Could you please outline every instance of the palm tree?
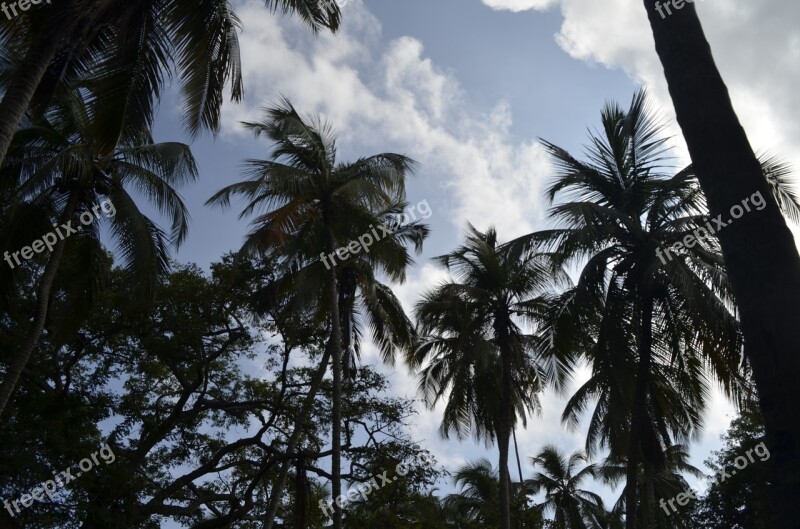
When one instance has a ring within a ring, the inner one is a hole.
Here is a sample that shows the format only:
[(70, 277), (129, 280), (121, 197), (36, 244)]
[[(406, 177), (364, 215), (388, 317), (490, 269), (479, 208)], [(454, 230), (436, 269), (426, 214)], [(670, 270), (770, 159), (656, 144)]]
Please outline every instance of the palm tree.
[[(708, 389), (702, 362), (694, 355), (687, 355), (686, 366), (677, 367), (664, 364), (662, 355), (650, 368), (648, 375), (648, 405), (644, 420), (639, 426), (643, 432), (636, 449), (630, 441), (632, 404), (630, 400), (639, 371), (634, 348), (621, 352), (598, 346), (594, 351), (592, 362), (592, 374), (589, 380), (578, 389), (567, 404), (562, 419), (573, 426), (577, 426), (578, 420), (590, 403), (594, 401), (594, 410), (591, 415), (586, 444), (588, 448), (610, 448), (613, 454), (628, 454), (635, 449), (639, 462), (635, 479), (629, 478), (631, 483), (637, 483), (644, 476), (647, 481), (655, 474), (662, 471), (665, 463), (658, 451), (674, 437), (688, 440), (692, 431), (698, 432), (702, 425), (701, 419)], [(637, 497), (642, 503), (639, 510), (651, 514), (639, 487), (635, 496), (626, 488), (630, 497)], [(610, 327), (612, 318), (608, 318), (602, 325)]]
[[(45, 233), (30, 229), (30, 215), (19, 213), (31, 210), (21, 205), (29, 204), (37, 208), (40, 218), (39, 227), (60, 226), (75, 222), (77, 233), (56, 238), (38, 282), (36, 312), (19, 350), (14, 356), (0, 388), (0, 415), (4, 409), (45, 327), (56, 275), (66, 262), (80, 262), (83, 275), (93, 268), (92, 261), (99, 256), (99, 229), (97, 223), (86, 225), (83, 219), (100, 215), (92, 210), (100, 202), (107, 202), (115, 212), (109, 222), (111, 232), (129, 274), (144, 293), (151, 292), (158, 278), (168, 271), (170, 242), (179, 245), (188, 233), (188, 212), (173, 186), (193, 181), (198, 173), (188, 145), (178, 143), (153, 143), (150, 133), (118, 134), (119, 141), (111, 148), (81, 98), (76, 96), (54, 105), (42, 120), (20, 129), (15, 136), (9, 156), (2, 169), (5, 184), (3, 192), (13, 200), (3, 211), (5, 228), (27, 234), (34, 240)], [(168, 237), (154, 222), (141, 212), (129, 190), (144, 194), (162, 213), (172, 218), (172, 233)], [(80, 226), (76, 219), (81, 214)]]
[[(139, 120), (146, 125), (151, 124), (164, 80), (174, 69), (180, 79), (187, 131), (194, 135), (203, 129), (218, 130), (224, 87), (230, 82), (232, 100), (239, 101), (243, 93), (237, 31), (240, 23), (227, 0), (203, 0), (199, 1), (157, 0), (144, 4), (122, 0), (65, 0), (57, 4), (38, 5), (36, 15), (8, 20), (0, 17), (0, 46), (4, 51), (4, 58), (11, 58), (9, 81), (0, 105), (0, 160), (4, 159), (13, 134), (29, 107), (46, 108), (50, 98), (62, 82), (91, 91), (97, 104), (106, 109), (102, 114), (112, 128), (121, 122)], [(337, 30), (341, 13), (322, 0), (264, 0), (268, 9), (296, 14), (315, 31), (322, 27)]]
[[(419, 255), (422, 249), (430, 228), (413, 218), (406, 222), (403, 216), (409, 204), (394, 204), (388, 210), (375, 212), (378, 224), (387, 226), (390, 232), (378, 240), (363, 239), (369, 244), (369, 249), (335, 263), (342, 331), (342, 369), (345, 382), (357, 376), (355, 364), (360, 355), (364, 326), (368, 327), (373, 341), (378, 347), (385, 363), (394, 365), (396, 351), (410, 348), (417, 332), (389, 285), (380, 281), (379, 276), (386, 276), (390, 281), (402, 284), (406, 278), (406, 268), (413, 263), (407, 247), (411, 243)], [(312, 266), (319, 256), (312, 254), (312, 259), (305, 261), (297, 256), (289, 260), (280, 256), (279, 270), (270, 285), (256, 295), (264, 307), (270, 306), (272, 296), (280, 292), (291, 301), (286, 313), (299, 314), (315, 306), (320, 309), (318, 292), (325, 288), (325, 274), (321, 275)]]
[[(377, 212), (388, 211), (405, 201), (405, 177), (414, 170), (415, 162), (399, 154), (385, 153), (363, 158), (351, 163), (337, 163), (335, 136), (330, 126), (318, 118), (303, 119), (287, 99), (267, 110), (265, 121), (243, 124), (257, 135), (265, 134), (275, 145), (272, 160), (248, 160), (246, 172), (251, 178), (220, 190), (207, 202), (229, 206), (232, 195), (243, 195), (248, 201), (239, 218), (257, 211), (266, 211), (255, 219), (253, 229), (242, 248), (243, 254), (260, 254), (279, 262), (300, 264), (300, 270), (293, 282), (297, 304), (304, 308), (309, 300), (318, 299), (312, 306), (329, 324), (330, 338), (318, 373), (323, 373), (332, 357), (333, 387), (332, 437), (332, 493), (334, 498), (341, 496), (341, 477), (342, 321), (336, 263), (348, 260), (337, 257), (337, 249), (342, 249), (382, 224)], [(272, 492), (266, 521), (267, 529), (272, 526), (289, 468), (287, 461)], [(294, 430), (287, 443), (287, 454), (293, 453), (300, 439), (304, 417), (298, 417)], [(308, 410), (321, 382), (321, 376), (315, 379), (306, 398), (304, 413)], [(342, 517), (341, 507), (334, 505), (334, 527), (341, 529)]]
[(720, 233), (720, 242), (740, 311), (746, 354), (751, 363), (765, 421), (768, 443), (773, 456), (775, 489), (773, 511), (776, 515), (773, 525), (777, 529), (793, 528), (800, 517), (800, 508), (794, 500), (800, 493), (800, 474), (794, 470), (800, 467), (800, 407), (786, 404), (800, 402), (800, 388), (796, 383), (800, 373), (800, 298), (796, 294), (800, 289), (800, 260), (794, 238), (779, 210), (780, 202), (773, 200), (755, 154), (733, 108), (729, 93), (717, 68), (694, 6), (690, 4), (678, 13), (662, 19), (656, 11), (657, 0), (644, 0), (655, 42), (655, 47), (662, 64), (677, 116), (701, 185), (707, 196), (711, 216), (728, 215), (731, 207), (756, 192), (761, 192), (768, 202), (762, 211), (748, 214)]
[(384, 361), (392, 366), (395, 361), (395, 353), (399, 350), (409, 350), (415, 338), (415, 328), (389, 286), (379, 281), (375, 274), (377, 270), (394, 282), (402, 284), (405, 280), (406, 269), (413, 262), (408, 252), (407, 245), (413, 244), (418, 255), (422, 250), (424, 241), (429, 232), (428, 226), (415, 221), (398, 225), (399, 218), (407, 208), (408, 204), (398, 204), (377, 215), (380, 223), (392, 227), (392, 234), (379, 240), (369, 248), (369, 253), (362, 252), (337, 265), (337, 282), (339, 286), (339, 308), (342, 320), (343, 375), (345, 380), (355, 376), (355, 359), (360, 356), (360, 344), (364, 323), (370, 328), (373, 342), (378, 346)]
[[(650, 522), (647, 526), (656, 529), (689, 529), (693, 527), (689, 508), (684, 512), (673, 512), (667, 501), (691, 489), (684, 475), (702, 478), (704, 473), (689, 463), (689, 454), (687, 445), (676, 444), (666, 448), (663, 453), (663, 459), (665, 463), (658, 473), (642, 473), (638, 481), (640, 489), (638, 494), (642, 501), (637, 513), (641, 523)], [(599, 469), (598, 474), (607, 485), (615, 486), (626, 480), (627, 469), (624, 461), (607, 459)], [(624, 489), (613, 510), (618, 515), (625, 511), (626, 492)]]
[(500, 527), (500, 513), (498, 509), (500, 492), (500, 479), (498, 473), (487, 459), (483, 458), (459, 468), (453, 477), (454, 485), (461, 488), (460, 493), (448, 495), (443, 501), (445, 507), (459, 514), (479, 527)]
[(535, 308), (554, 284), (565, 279), (560, 271), (553, 267), (546, 256), (500, 247), (493, 227), (483, 234), (469, 224), (466, 243), (449, 254), (436, 258), (455, 278), (425, 294), (415, 309), (421, 338), (413, 353), (412, 364), (416, 368), (427, 364), (420, 374), (420, 386), (431, 408), (446, 395), (448, 399), (440, 431), (446, 438), (452, 430), (460, 437), (471, 429), (476, 438), (496, 439), (499, 452), (500, 496), (500, 528), (510, 528), (510, 478), (508, 469), (509, 439), (519, 417), (524, 423), (527, 412), (539, 408), (537, 392), (556, 375), (536, 360), (534, 336), (524, 332), (517, 322), (535, 322)]
[(598, 476), (598, 467), (594, 464), (587, 464), (578, 471), (578, 464), (589, 462), (587, 456), (581, 451), (573, 452), (567, 459), (554, 445), (548, 445), (535, 457), (531, 459), (534, 466), (541, 466), (542, 471), (535, 473), (533, 478), (524, 482), (528, 494), (534, 495), (545, 492), (544, 502), (538, 506), (544, 513), (553, 514), (552, 529), (595, 529), (598, 524), (597, 518), (604, 516), (605, 512), (602, 500), (597, 494), (580, 488), (588, 477), (594, 478)]
[[(607, 105), (602, 114), (603, 135), (592, 134), (587, 162), (578, 160), (562, 148), (543, 142), (555, 161), (558, 173), (547, 191), (551, 202), (558, 196), (568, 200), (553, 207), (550, 214), (559, 227), (524, 237), (512, 244), (555, 248), (563, 261), (582, 266), (577, 286), (560, 297), (551, 309), (560, 329), (579, 328), (591, 331), (572, 337), (561, 337), (559, 346), (592, 362), (593, 376), (572, 398), (563, 417), (573, 423), (590, 402), (599, 397), (587, 438), (587, 449), (610, 447), (613, 456), (627, 458), (629, 480), (626, 523), (631, 529), (636, 527), (637, 481), (641, 459), (656, 472), (663, 464), (661, 453), (676, 438), (682, 441), (698, 431), (708, 385), (707, 367), (733, 397), (741, 395), (746, 383), (740, 371), (742, 360), (737, 318), (732, 311), (733, 299), (717, 243), (704, 226), (711, 221), (691, 166), (670, 177), (663, 166), (668, 153), (659, 123), (650, 110), (644, 92), (638, 92), (626, 112), (614, 104)], [(666, 250), (702, 228), (707, 234), (679, 255)]]
[[(613, 457), (627, 457), (629, 479), (635, 483), (642, 456), (651, 473), (663, 466), (662, 452), (675, 439), (686, 440), (701, 427), (700, 414), (708, 389), (708, 374), (717, 378), (732, 397), (742, 396), (747, 383), (743, 375), (738, 321), (733, 312), (733, 297), (717, 242), (708, 230), (711, 220), (691, 166), (670, 177), (665, 171), (666, 149), (660, 126), (648, 107), (643, 91), (635, 95), (627, 112), (610, 103), (603, 111), (603, 135), (592, 135), (588, 161), (583, 162), (551, 143), (543, 142), (556, 162), (558, 173), (548, 190), (549, 199), (564, 195), (568, 200), (553, 207), (551, 215), (561, 226), (524, 237), (512, 244), (556, 248), (565, 261), (582, 265), (579, 282), (551, 305), (551, 331), (559, 336), (550, 340), (553, 348), (589, 359), (594, 374), (569, 402), (563, 418), (575, 426), (579, 414), (595, 399), (599, 399), (588, 430), (587, 449), (610, 447)], [(771, 158), (763, 163), (773, 191), (791, 214), (797, 215), (797, 202), (786, 184), (787, 168)], [(636, 486), (629, 487), (627, 526), (635, 528)], [(695, 241), (679, 254), (665, 250), (689, 236)], [(587, 333), (569, 333), (570, 328), (587, 329)]]
[[(441, 502), (444, 514), (450, 523), (448, 527), (463, 529), (471, 529), (499, 527), (501, 522), (498, 507), (500, 492), (500, 483), (499, 472), (493, 469), (491, 463), (483, 458), (458, 469), (453, 478), (455, 486), (460, 488), (460, 492), (446, 496)], [(537, 510), (529, 506), (524, 488), (517, 488), (511, 496), (511, 503), (513, 507), (512, 522), (514, 527), (536, 529), (544, 527), (541, 517)]]

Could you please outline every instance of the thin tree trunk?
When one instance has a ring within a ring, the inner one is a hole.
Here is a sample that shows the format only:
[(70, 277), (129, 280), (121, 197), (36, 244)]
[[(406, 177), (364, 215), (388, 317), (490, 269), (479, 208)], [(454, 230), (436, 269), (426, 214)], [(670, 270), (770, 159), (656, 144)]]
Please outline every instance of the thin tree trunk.
[(497, 435), (499, 454), (500, 506), (499, 512), (500, 520), (500, 529), (510, 529), (510, 476), (508, 465), (509, 448), (512, 425), (512, 352), (508, 350), (508, 338), (506, 330), (507, 314), (502, 314), (498, 319), (499, 326), (497, 332), (500, 345), (501, 367), (502, 371), (501, 378), (501, 387), (500, 410)]
[[(339, 300), (335, 268), (331, 267), (328, 273), (328, 294), (331, 301), (330, 308), (331, 334), (322, 364), (316, 374), (302, 411), (303, 417), (298, 419), (297, 424), (287, 446), (287, 454), (294, 450), (299, 441), (302, 430), (300, 425), (305, 421), (305, 417), (310, 411), (313, 400), (326, 369), (328, 361), (333, 357), (332, 450), (332, 487), (334, 528), (341, 529), (342, 519), (342, 511), (335, 501), (341, 494), (341, 394), (342, 390), (341, 371), (341, 322), (338, 304)], [(272, 529), (282, 493), (285, 488), (291, 461), (285, 461), (277, 482), (273, 488), (263, 529)], [(325, 244), (326, 252), (330, 254), (335, 250), (333, 235), (329, 232), (326, 236)]]
[(510, 529), (510, 474), (508, 468), (510, 438), (508, 426), (501, 426), (498, 430), (499, 466), (500, 494), (500, 508), (499, 512), (500, 518), (500, 529)]
[(740, 312), (746, 354), (751, 364), (764, 418), (775, 488), (770, 495), (775, 516), (771, 526), (777, 529), (794, 529), (800, 516), (800, 505), (796, 500), (800, 492), (800, 397), (800, 283), (800, 259), (792, 236), (763, 177), (760, 166), (734, 110), (726, 87), (717, 68), (693, 3), (662, 19), (655, 9), (656, 0), (644, 0), (657, 52), (662, 63), (679, 124), (685, 138), (698, 178), (707, 198), (712, 216), (722, 215), (724, 222), (731, 218), (730, 209), (759, 191), (767, 205), (762, 211), (752, 210), (718, 232), (728, 272)]
[(339, 311), (342, 323), (342, 353), (343, 359), (342, 363), (343, 383), (347, 384), (354, 376), (353, 370), (355, 369), (355, 353), (352, 347), (353, 330), (352, 327), (352, 306), (351, 301), (354, 296), (350, 289), (350, 285), (338, 284), (339, 306)]
[[(338, 292), (335, 266), (328, 269), (328, 287), (330, 303), (332, 332), (331, 341), (332, 345), (333, 365), (332, 442), (331, 466), (333, 506), (333, 529), (342, 529), (343, 513), (337, 499), (341, 497), (341, 443), (342, 409), (342, 368), (341, 325), (340, 313), (338, 303)], [(329, 229), (325, 240), (326, 253), (331, 254), (336, 250), (333, 235)]]
[(295, 495), (294, 516), (296, 527), (301, 528), (306, 527), (307, 520), (309, 512), (309, 482), (306, 469), (306, 462), (304, 457), (297, 458), (295, 473)]
[[(61, 263), (66, 242), (66, 238), (59, 238), (54, 247), (49, 257), (37, 289), (37, 301), (36, 310), (33, 321), (20, 349), (12, 359), (7, 372), (0, 386), (0, 417), (5, 409), (18, 383), (22, 373), (28, 363), (44, 329), (49, 308), (49, 303), (55, 278)], [(74, 214), (78, 204), (79, 196), (76, 191), (71, 191), (65, 208), (59, 220), (59, 224), (68, 222)]]
[(517, 464), (518, 468), (520, 482), (520, 487), (523, 482), (523, 479), (520, 459), (515, 429), (512, 429), (512, 434), (515, 450)]
[[(332, 354), (333, 346), (332, 342), (326, 348), (319, 367), (315, 373), (310, 385), (309, 390), (302, 407), (295, 420), (295, 427), (287, 443), (287, 454), (293, 453), (299, 443), (301, 436), (305, 429), (304, 427), (323, 379)], [(265, 519), (264, 529), (271, 529), (274, 523), (281, 497), (285, 488), (292, 460), (286, 460), (281, 467), (277, 482), (273, 486)]]
[(631, 420), (627, 460), (626, 487), (625, 491), (626, 497), (625, 505), (626, 509), (626, 529), (637, 529), (638, 485), (638, 475), (641, 447), (642, 430), (647, 419), (647, 405), (649, 378), (651, 366), (652, 346), (652, 323), (653, 307), (651, 295), (640, 296), (641, 308), (641, 320), (639, 342), (639, 360), (632, 405)]

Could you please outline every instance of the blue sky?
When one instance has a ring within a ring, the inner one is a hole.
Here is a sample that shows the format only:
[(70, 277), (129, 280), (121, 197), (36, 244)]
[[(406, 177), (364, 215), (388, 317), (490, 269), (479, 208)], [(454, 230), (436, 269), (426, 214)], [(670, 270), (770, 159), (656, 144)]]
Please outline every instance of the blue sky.
[[(245, 80), (245, 101), (238, 105), (225, 104), (222, 131), (215, 139), (205, 135), (192, 144), (201, 170), (199, 183), (181, 190), (192, 216), (191, 233), (175, 258), (206, 266), (225, 252), (239, 248), (248, 226), (237, 218), (237, 209), (225, 212), (202, 205), (216, 190), (240, 178), (240, 162), (247, 157), (267, 158), (269, 145), (243, 132), (238, 121), (260, 119), (260, 109), (285, 94), (303, 112), (324, 114), (339, 131), (339, 155), (342, 160), (385, 151), (403, 152), (422, 163), (421, 170), (409, 183), (409, 202), (429, 201), (431, 236), (407, 283), (396, 288), (408, 309), (422, 290), (445, 276), (428, 259), (456, 247), (467, 219), (481, 229), (494, 224), (504, 240), (543, 227), (542, 185), (549, 173), (548, 161), (536, 141), (540, 136), (579, 154), (588, 128), (598, 127), (602, 103), (612, 98), (626, 106), (635, 90), (645, 84), (668, 121), (672, 111), (641, 2), (624, 0), (350, 0), (343, 8), (344, 26), (338, 34), (313, 36), (293, 20), (268, 13), (258, 0), (233, 2), (245, 26), (241, 38)], [(733, 100), (755, 147), (778, 153), (796, 164), (800, 159), (800, 132), (791, 118), (800, 108), (796, 87), (800, 77), (800, 34), (795, 26), (800, 7), (777, 0), (762, 0), (756, 4), (742, 0), (705, 0), (697, 5)], [(550, 442), (570, 451), (582, 446), (583, 432), (565, 432), (559, 421), (563, 400), (547, 394), (542, 418), (532, 418), (526, 431), (519, 433), (521, 455), (526, 459)], [(484, 455), (496, 462), (496, 450), (468, 442), (456, 446), (437, 437), (439, 413), (420, 410), (412, 433), (450, 470)], [(699, 465), (719, 443), (718, 438), (730, 420), (731, 408), (717, 397), (707, 415), (707, 428), (692, 451), (694, 463)], [(174, 96), (163, 100), (155, 134), (158, 140), (186, 141)], [(415, 384), (402, 367), (390, 371), (395, 393), (413, 397)], [(671, 126), (677, 157), (685, 152), (676, 127)], [(378, 362), (373, 349), (367, 348), (365, 362)]]

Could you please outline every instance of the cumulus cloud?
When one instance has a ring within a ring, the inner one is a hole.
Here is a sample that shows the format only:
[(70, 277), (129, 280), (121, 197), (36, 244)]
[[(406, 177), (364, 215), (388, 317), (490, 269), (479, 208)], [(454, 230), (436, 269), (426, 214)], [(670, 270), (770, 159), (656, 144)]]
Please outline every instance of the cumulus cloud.
[(533, 9), (540, 10), (547, 8), (557, 3), (558, 0), (483, 0), (483, 3), (496, 10), (507, 10), (517, 12), (529, 10)]
[(423, 43), (412, 37), (399, 37), (381, 49), (379, 42), (381, 25), (360, 1), (348, 2), (343, 29), (337, 35), (322, 34), (317, 38), (310, 37), (294, 22), (266, 12), (261, 2), (255, 0), (244, 3), (238, 11), (247, 24), (241, 38), (246, 97), (244, 105), (225, 105), (223, 135), (241, 134), (240, 120), (250, 120), (259, 115), (259, 108), (276, 100), (279, 94), (287, 95), (303, 112), (323, 114), (339, 131), (339, 144), (364, 153), (392, 150), (406, 154), (422, 163), (425, 176), (435, 181), (445, 200), (436, 209), (448, 217), (454, 226), (462, 227), (467, 218), (483, 230), (492, 222), (506, 239), (531, 231), (541, 209), (534, 206), (538, 183), (547, 168), (546, 157), (537, 142), (515, 140), (511, 134), (511, 110), (506, 101), (498, 101), (492, 108), (478, 109), (471, 106), (456, 78), (433, 63), (425, 54)]
[[(795, 88), (800, 80), (800, 30), (794, 22), (800, 15), (800, 3), (775, 0), (752, 2), (745, 0), (700, 0), (695, 3), (719, 67), (729, 89), (737, 112), (755, 148), (782, 154), (800, 166), (800, 129), (793, 118), (800, 110), (800, 95)], [(504, 8), (510, 10), (559, 8), (563, 17), (563, 23), (555, 39), (565, 52), (577, 59), (623, 70), (638, 82), (649, 87), (658, 104), (669, 113), (672, 109), (660, 63), (656, 54), (646, 12), (641, 2), (625, 0), (609, 0), (602, 2), (591, 0), (482, 0), (484, 4), (494, 9)]]

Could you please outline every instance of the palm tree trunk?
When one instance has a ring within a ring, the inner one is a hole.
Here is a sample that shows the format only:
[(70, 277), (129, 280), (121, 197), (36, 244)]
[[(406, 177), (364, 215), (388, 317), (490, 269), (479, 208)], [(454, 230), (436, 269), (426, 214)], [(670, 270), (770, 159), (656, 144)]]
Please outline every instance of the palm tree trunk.
[[(286, 453), (290, 454), (294, 452), (298, 445), (302, 434), (305, 430), (304, 426), (312, 407), (328, 366), (332, 354), (333, 346), (331, 341), (326, 348), (319, 367), (315, 373), (311, 383), (302, 408), (295, 419), (295, 427), (287, 443)], [(264, 529), (271, 529), (274, 523), (281, 497), (285, 488), (292, 460), (287, 459), (282, 466), (277, 480), (272, 489), (265, 519)]]
[(771, 495), (775, 516), (771, 527), (778, 529), (793, 529), (800, 518), (800, 505), (796, 500), (800, 490), (800, 417), (800, 310), (800, 260), (793, 238), (767, 186), (757, 159), (734, 110), (726, 87), (716, 66), (694, 6), (688, 3), (684, 9), (663, 19), (655, 10), (656, 0), (644, 0), (655, 41), (655, 47), (663, 66), (678, 120), (701, 185), (707, 197), (712, 216), (722, 215), (723, 221), (730, 218), (730, 208), (759, 191), (768, 205), (762, 210), (749, 212), (717, 233), (740, 312), (746, 354), (751, 364), (764, 418), (775, 488)]
[(508, 468), (510, 437), (509, 429), (506, 425), (501, 425), (498, 429), (499, 467), (500, 493), (500, 529), (510, 529), (510, 474)]
[[(37, 290), (37, 301), (36, 310), (33, 321), (20, 349), (12, 359), (5, 377), (0, 385), (0, 416), (1, 416), (13, 393), (24, 369), (28, 363), (44, 329), (49, 308), (49, 303), (54, 281), (61, 262), (66, 242), (66, 238), (59, 238), (51, 253), (39, 282)], [(68, 222), (74, 214), (78, 204), (79, 196), (76, 191), (71, 191), (66, 206), (60, 217), (60, 224)]]
[(510, 476), (508, 465), (512, 418), (513, 411), (512, 406), (512, 352), (508, 348), (507, 323), (507, 318), (505, 314), (497, 318), (499, 325), (497, 331), (500, 348), (502, 374), (500, 408), (497, 437), (499, 453), (500, 507), (499, 511), (500, 521), (500, 529), (510, 529)]
[(349, 291), (349, 285), (338, 284), (339, 304), (339, 311), (342, 322), (342, 351), (343, 359), (342, 363), (343, 383), (348, 383), (353, 375), (352, 371), (355, 367), (355, 355), (352, 349), (353, 328), (352, 327), (352, 301), (354, 294)]
[[(327, 368), (328, 361), (333, 357), (332, 449), (331, 464), (334, 529), (342, 529), (342, 511), (335, 500), (341, 496), (341, 417), (342, 383), (341, 342), (342, 335), (340, 313), (338, 303), (339, 299), (335, 268), (331, 267), (328, 273), (328, 294), (331, 301), (330, 306), (331, 336), (321, 365), (316, 374), (302, 412), (302, 417), (298, 417), (294, 431), (287, 445), (287, 453), (294, 452), (303, 430), (301, 426), (310, 410), (314, 398)], [(291, 461), (287, 460), (283, 466), (277, 482), (273, 488), (266, 518), (264, 529), (272, 529), (282, 493), (286, 485)], [(329, 233), (326, 237), (325, 245), (327, 254), (335, 251), (333, 235)]]
[[(333, 529), (342, 529), (343, 514), (341, 508), (336, 500), (341, 497), (341, 443), (342, 409), (342, 353), (341, 340), (342, 336), (336, 271), (335, 267), (330, 267), (328, 271), (328, 291), (330, 302), (331, 336), (333, 363), (332, 441), (331, 465), (333, 508)], [(325, 243), (326, 253), (331, 254), (335, 251), (335, 240), (329, 227)]]
[(656, 529), (655, 518), (655, 509), (657, 508), (655, 492), (655, 481), (654, 472), (652, 466), (648, 465), (646, 468), (645, 472), (647, 499), (647, 507), (646, 511), (647, 529)]
[(626, 484), (625, 492), (626, 496), (626, 529), (637, 529), (638, 483), (638, 474), (640, 458), (642, 433), (647, 417), (647, 397), (652, 355), (652, 326), (653, 304), (651, 295), (644, 295), (640, 297), (641, 309), (641, 321), (639, 341), (639, 360), (631, 413), (631, 423), (629, 437)]
[(520, 487), (523, 482), (523, 478), (520, 459), (515, 429), (512, 429), (512, 436), (514, 444), (517, 464), (520, 482)]

